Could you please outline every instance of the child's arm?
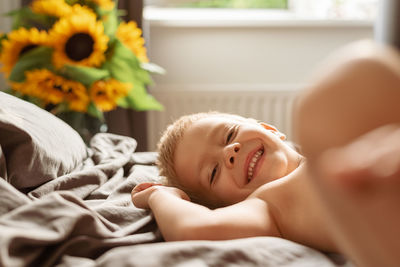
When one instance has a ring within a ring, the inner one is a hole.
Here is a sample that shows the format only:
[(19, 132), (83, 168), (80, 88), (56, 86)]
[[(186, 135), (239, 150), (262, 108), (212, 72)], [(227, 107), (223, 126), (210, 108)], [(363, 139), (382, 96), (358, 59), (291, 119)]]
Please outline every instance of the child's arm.
[(234, 205), (214, 210), (211, 210), (203, 206), (190, 202), (186, 194), (182, 191), (176, 188), (162, 186), (149, 184), (141, 184), (132, 190), (132, 200), (135, 205), (140, 208), (150, 208), (153, 212), (161, 232), (166, 241), (189, 240), (222, 240), (256, 236), (280, 236), (278, 229), (271, 214), (270, 208), (264, 200), (257, 198), (250, 198)]

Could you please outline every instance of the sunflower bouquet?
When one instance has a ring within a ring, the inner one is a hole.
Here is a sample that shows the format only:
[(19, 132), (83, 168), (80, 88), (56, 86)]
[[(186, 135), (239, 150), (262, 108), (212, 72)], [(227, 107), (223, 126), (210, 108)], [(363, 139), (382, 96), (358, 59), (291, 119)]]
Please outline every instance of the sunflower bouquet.
[(30, 5), (9, 13), (13, 18), (13, 30), (6, 34), (0, 35), (0, 61), (1, 69), (10, 85), (8, 92), (32, 102), (57, 115), (68, 114), (91, 116), (103, 120), (103, 113), (112, 110), (118, 106), (138, 110), (161, 110), (163, 106), (147, 93), (146, 86), (152, 83), (150, 75), (153, 72), (162, 72), (161, 68), (154, 64), (150, 63), (147, 57), (142, 32), (134, 21), (124, 22), (119, 18), (121, 13), (116, 7), (112, 0), (34, 0)]

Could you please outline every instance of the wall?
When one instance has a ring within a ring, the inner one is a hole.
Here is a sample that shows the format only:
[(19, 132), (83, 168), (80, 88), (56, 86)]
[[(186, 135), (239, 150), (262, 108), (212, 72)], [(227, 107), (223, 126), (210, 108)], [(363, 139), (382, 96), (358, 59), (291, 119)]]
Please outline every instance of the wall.
[[(300, 90), (323, 59), (333, 51), (344, 45), (359, 39), (373, 39), (373, 25), (371, 21), (300, 19), (287, 11), (274, 11), (252, 10), (243, 11), (227, 10), (164, 9), (148, 7), (144, 10), (144, 28), (151, 61), (156, 63), (166, 69), (166, 75), (154, 76), (155, 85), (149, 89), (153, 95), (165, 104), (166, 110), (162, 113), (153, 111), (149, 113), (148, 129), (149, 149), (153, 150), (165, 125), (171, 122), (181, 115), (185, 114), (213, 109), (232, 112), (245, 116), (256, 115), (259, 120), (271, 120), (278, 126), (283, 127), (289, 137), (291, 129), (290, 102), (285, 102), (286, 93)], [(276, 114), (261, 106), (277, 103), (277, 99), (289, 105), (280, 105), (289, 116), (280, 116), (283, 120), (278, 122)], [(263, 101), (252, 107), (243, 107), (243, 103), (250, 103), (246, 99), (251, 97), (258, 94)], [(260, 91), (276, 100), (266, 99)], [(241, 95), (245, 102), (236, 102)], [(225, 103), (237, 103), (235, 110), (235, 105), (225, 105)], [(259, 110), (264, 110), (266, 114), (260, 114)], [(225, 95), (225, 102), (221, 97)]]
[(337, 48), (355, 40), (367, 38), (373, 38), (373, 22), (354, 21), (298, 20), (283, 12), (258, 12), (246, 11), (243, 15), (237, 11), (230, 15), (223, 12), (205, 15), (201, 12), (194, 12), (185, 15), (182, 11), (171, 9), (172, 14), (166, 14), (160, 9), (145, 9), (144, 17), (147, 31), (148, 46), (151, 60), (164, 67), (168, 71), (167, 75), (156, 77), (154, 90), (169, 85), (215, 84), (280, 84), (285, 83), (296, 84), (304, 82), (320, 61)]

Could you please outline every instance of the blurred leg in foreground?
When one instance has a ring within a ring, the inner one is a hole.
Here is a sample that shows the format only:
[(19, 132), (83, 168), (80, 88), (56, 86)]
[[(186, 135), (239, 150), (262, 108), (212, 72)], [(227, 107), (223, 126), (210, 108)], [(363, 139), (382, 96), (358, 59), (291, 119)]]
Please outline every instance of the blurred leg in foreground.
[(400, 266), (400, 57), (397, 52), (386, 47), (381, 47), (369, 41), (363, 41), (348, 46), (328, 59), (313, 79), (311, 85), (298, 99), (294, 114), (295, 141), (301, 145), (303, 151), (309, 162), (311, 176), (319, 190), (321, 198), (330, 215), (331, 227), (335, 234), (338, 247), (359, 266)]

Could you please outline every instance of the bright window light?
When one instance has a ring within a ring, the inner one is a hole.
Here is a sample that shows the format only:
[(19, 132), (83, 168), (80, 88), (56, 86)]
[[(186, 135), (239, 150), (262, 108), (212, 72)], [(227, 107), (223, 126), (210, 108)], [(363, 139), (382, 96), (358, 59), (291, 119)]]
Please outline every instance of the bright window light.
[(160, 7), (189, 8), (215, 8), (260, 9), (275, 9), (286, 10), (298, 18), (335, 19), (349, 19), (372, 20), (375, 18), (377, 13), (379, 0), (145, 0), (145, 4)]

